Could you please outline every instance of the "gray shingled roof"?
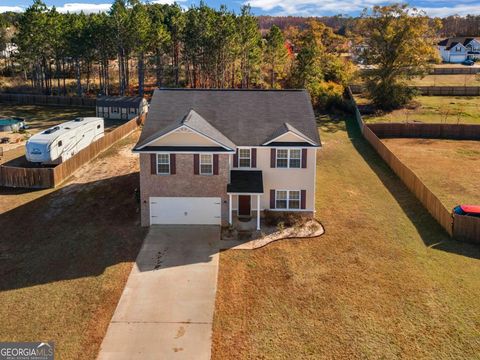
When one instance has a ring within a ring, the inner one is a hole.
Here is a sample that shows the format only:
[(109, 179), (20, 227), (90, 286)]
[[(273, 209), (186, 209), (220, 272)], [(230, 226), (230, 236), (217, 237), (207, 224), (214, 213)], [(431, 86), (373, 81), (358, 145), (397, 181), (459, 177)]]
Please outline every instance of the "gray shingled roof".
[(176, 121), (149, 136), (149, 137), (137, 144), (136, 148), (141, 148), (158, 138), (184, 125), (206, 136), (220, 144), (231, 149), (235, 149), (235, 144), (210, 124), (199, 114), (193, 110), (189, 110), (186, 114)]
[(274, 131), (274, 133), (264, 142), (266, 143), (273, 140), (286, 133), (291, 132), (301, 137), (310, 141), (311, 142), (315, 143), (315, 141), (311, 139), (307, 136), (299, 131), (288, 123), (284, 123), (278, 128)]
[(447, 38), (443, 40), (438, 43), (438, 46), (445, 46), (447, 51), (448, 50), (449, 50), (453, 47), (458, 44), (462, 44), (464, 47), (474, 39), (478, 41), (480, 41), (480, 37), (450, 37), (452, 38)]
[[(206, 122), (238, 146), (259, 146), (269, 140), (276, 131), (287, 123), (293, 128), (313, 141), (316, 145), (321, 146), (315, 118), (309, 95), (306, 90), (239, 90), (231, 89), (227, 90), (215, 89), (157, 89), (154, 93), (147, 118), (137, 147), (143, 145), (156, 134), (160, 133), (166, 129), (171, 129), (178, 125), (178, 119), (183, 119), (192, 109)], [(194, 122), (200, 126), (198, 118)]]
[(97, 98), (96, 103), (97, 106), (122, 107), (138, 107), (141, 103), (144, 98), (142, 97), (137, 97), (117, 96), (106, 96)]

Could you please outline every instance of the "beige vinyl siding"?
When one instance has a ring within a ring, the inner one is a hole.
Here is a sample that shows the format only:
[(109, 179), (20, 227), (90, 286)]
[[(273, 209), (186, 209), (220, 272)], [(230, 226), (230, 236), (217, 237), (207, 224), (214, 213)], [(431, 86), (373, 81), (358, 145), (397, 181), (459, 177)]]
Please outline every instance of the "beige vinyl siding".
[(187, 132), (179, 131), (175, 131), (169, 134), (168, 134), (162, 138), (155, 141), (148, 146), (219, 146), (217, 143), (211, 140), (192, 131)]
[[(261, 201), (260, 205), (262, 210), (270, 208), (270, 190), (306, 190), (306, 207), (305, 211), (315, 211), (314, 199), (315, 185), (315, 168), (316, 148), (308, 148), (307, 153), (307, 168), (270, 168), (270, 148), (266, 147), (264, 148), (257, 148), (257, 166), (256, 170), (262, 170), (263, 174), (264, 189), (264, 193), (261, 197)], [(234, 210), (238, 209), (238, 201), (237, 196), (234, 196), (232, 206)], [(252, 196), (252, 210), (256, 210), (256, 196)], [(233, 157), (230, 162), (233, 164)]]

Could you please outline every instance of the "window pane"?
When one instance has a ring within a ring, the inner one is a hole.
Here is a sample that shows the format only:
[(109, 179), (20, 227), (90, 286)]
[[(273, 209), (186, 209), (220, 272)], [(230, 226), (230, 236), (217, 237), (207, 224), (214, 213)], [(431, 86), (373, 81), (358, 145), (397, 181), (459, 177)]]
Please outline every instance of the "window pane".
[(203, 174), (212, 174), (213, 172), (212, 167), (213, 169), (212, 165), (208, 165), (202, 164), (200, 170), (202, 175)]
[(202, 164), (212, 164), (212, 155), (208, 154), (209, 155), (204, 155), (202, 154), (200, 158), (201, 165)]
[(279, 200), (286, 200), (287, 198), (287, 192), (285, 191), (277, 191), (276, 195), (276, 199)]
[(158, 154), (158, 163), (161, 164), (168, 164), (169, 162), (169, 154)]
[(300, 159), (290, 159), (290, 168), (299, 168), (301, 167), (301, 163)]
[(280, 168), (287, 168), (288, 166), (288, 159), (278, 159), (277, 157), (277, 167)]
[(295, 159), (300, 159), (301, 157), (301, 150), (295, 149), (290, 151), (290, 158)]
[(284, 149), (278, 149), (277, 152), (277, 158), (282, 158), (287, 159), (288, 157), (288, 150)]
[(300, 192), (298, 191), (290, 191), (289, 196), (290, 200), (291, 199), (297, 200), (300, 199)]
[(239, 149), (239, 154), (240, 158), (250, 158), (250, 149)]
[(287, 201), (285, 200), (276, 200), (276, 208), (279, 209), (286, 209), (287, 207)]
[(159, 164), (158, 167), (158, 173), (161, 174), (169, 174), (170, 172), (169, 165), (167, 164)]
[(300, 209), (300, 201), (298, 200), (294, 200), (290, 199), (289, 202), (289, 209)]
[(250, 158), (246, 159), (247, 158), (240, 158), (239, 162), (239, 166), (242, 167), (250, 167)]

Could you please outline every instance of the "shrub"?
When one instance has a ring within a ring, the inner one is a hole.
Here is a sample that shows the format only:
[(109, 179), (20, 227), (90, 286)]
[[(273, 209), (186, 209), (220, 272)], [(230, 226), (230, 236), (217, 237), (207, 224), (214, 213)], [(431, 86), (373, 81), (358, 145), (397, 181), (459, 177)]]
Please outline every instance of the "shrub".
[(378, 81), (371, 80), (367, 82), (367, 90), (369, 98), (371, 98), (374, 104), (380, 109), (388, 111), (400, 108), (410, 103), (417, 94), (418, 96), (418, 91), (414, 88), (402, 83), (388, 84), (383, 81)]
[(342, 108), (344, 105), (344, 97), (343, 99), (344, 88), (343, 86), (333, 82), (319, 82), (310, 85), (309, 90), (312, 101), (315, 107), (316, 108), (321, 110), (330, 109), (334, 107), (338, 107)]
[(267, 226), (278, 226), (281, 222), (284, 227), (290, 227), (303, 224), (307, 218), (301, 213), (291, 212), (280, 212), (265, 210), (264, 212), (265, 216), (264, 221)]

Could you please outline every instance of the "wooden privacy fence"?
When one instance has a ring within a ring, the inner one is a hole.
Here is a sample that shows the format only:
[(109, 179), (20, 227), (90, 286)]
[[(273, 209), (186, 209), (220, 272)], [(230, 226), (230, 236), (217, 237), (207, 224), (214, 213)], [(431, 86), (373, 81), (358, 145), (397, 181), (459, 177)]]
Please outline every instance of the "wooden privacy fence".
[(0, 165), (0, 186), (27, 188), (49, 188), (53, 187), (54, 181), (52, 168), (28, 168)]
[(447, 232), (451, 237), (453, 234), (453, 218), (451, 213), (425, 184), (420, 179), (414, 172), (398, 159), (395, 155), (380, 139), (370, 127), (370, 125), (366, 125), (363, 120), (353, 97), (350, 89), (348, 89), (348, 95), (350, 96), (351, 102), (355, 111), (355, 117), (357, 122), (364, 137), (371, 145), (408, 188), (417, 198), (437, 221)]
[[(480, 86), (412, 86), (418, 90), (421, 95), (426, 96), (480, 96)], [(362, 94), (365, 90), (365, 86), (358, 84), (355, 84), (350, 86), (352, 94)]]
[(451, 213), (434, 194), (420, 179), (415, 173), (397, 158), (379, 138), (368, 125), (364, 127), (363, 134), (365, 138), (402, 181), (407, 187), (417, 198), (429, 212), (449, 234), (451, 237), (453, 233), (453, 219)]
[(53, 188), (59, 185), (78, 169), (79, 167), (93, 159), (97, 155), (111, 146), (116, 142), (129, 134), (137, 128), (143, 121), (143, 116), (140, 116), (133, 119), (121, 126), (108, 133), (103, 137), (96, 141), (86, 148), (77, 153), (77, 154), (64, 162), (53, 168), (53, 179), (54, 181)]
[(416, 86), (415, 88), (419, 91), (421, 95), (428, 96), (480, 96), (480, 86)]
[(0, 102), (5, 102), (28, 105), (39, 105), (62, 106), (89, 107), (96, 107), (96, 98), (77, 97), (55, 96), (46, 95), (26, 94), (18, 94), (0, 93)]
[[(444, 139), (467, 140), (480, 140), (480, 125), (470, 124), (441, 124), (435, 123), (431, 124), (427, 123), (374, 123), (366, 125), (380, 138), (427, 138)], [(361, 116), (359, 112), (357, 116)]]
[(54, 167), (46, 168), (26, 168), (0, 165), (0, 186), (28, 188), (53, 188), (59, 185), (71, 175), (80, 167), (94, 158), (109, 147), (135, 130), (144, 121), (144, 115), (131, 120), (123, 125), (118, 127), (76, 154), (72, 157), (64, 162)]
[(453, 234), (456, 239), (464, 241), (471, 242), (480, 243), (480, 218), (459, 215), (455, 214), (454, 219)]
[(480, 73), (480, 67), (474, 66), (476, 67), (466, 67), (446, 68), (434, 68), (431, 74), (436, 75), (447, 75), (464, 74), (466, 75), (471, 74), (475, 74)]

